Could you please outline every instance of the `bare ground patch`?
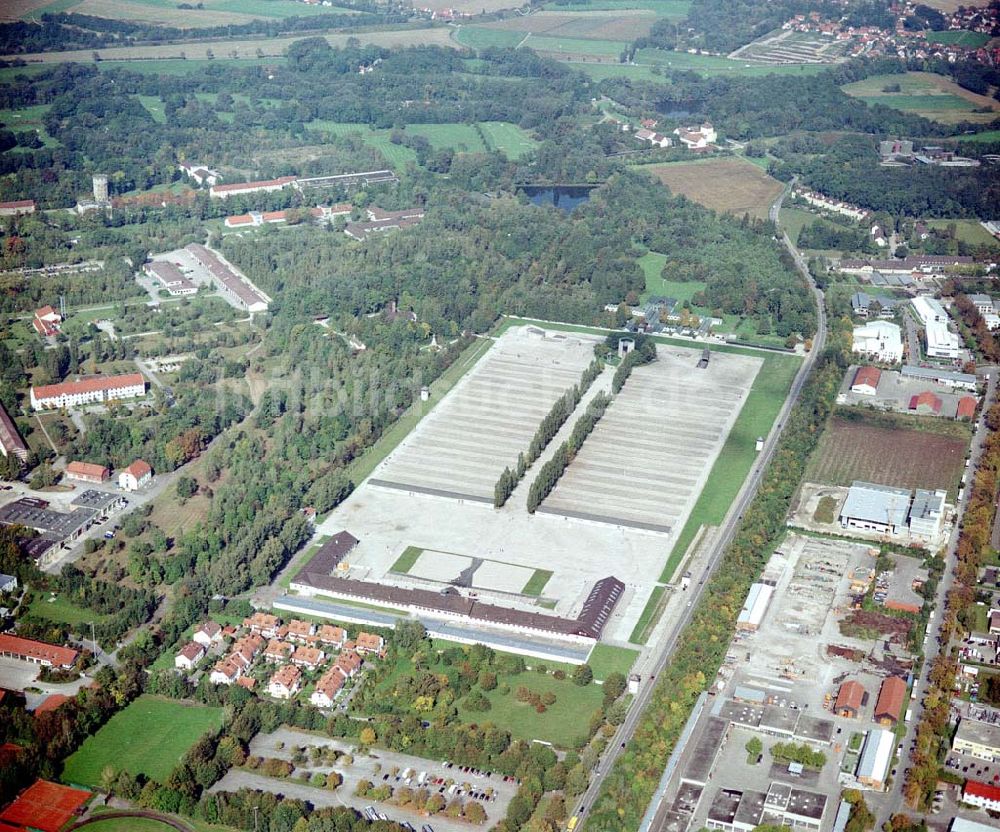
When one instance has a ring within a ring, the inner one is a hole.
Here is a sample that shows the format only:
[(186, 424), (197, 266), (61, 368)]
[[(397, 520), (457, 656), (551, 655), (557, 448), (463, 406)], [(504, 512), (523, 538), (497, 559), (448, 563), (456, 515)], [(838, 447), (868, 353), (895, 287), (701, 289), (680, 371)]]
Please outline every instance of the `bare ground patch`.
[(681, 194), (711, 209), (740, 216), (747, 214), (755, 218), (767, 218), (770, 206), (784, 187), (777, 181), (753, 165), (738, 159), (714, 160), (664, 164), (645, 168), (676, 194)]

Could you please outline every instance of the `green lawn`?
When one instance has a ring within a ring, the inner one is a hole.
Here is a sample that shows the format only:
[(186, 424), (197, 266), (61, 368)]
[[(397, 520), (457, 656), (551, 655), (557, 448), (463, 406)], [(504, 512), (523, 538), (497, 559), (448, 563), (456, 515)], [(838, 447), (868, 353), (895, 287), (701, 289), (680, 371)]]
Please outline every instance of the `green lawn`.
[(664, 584), (657, 584), (653, 589), (649, 598), (629, 638), (630, 643), (645, 644), (648, 637), (648, 631), (659, 617), (661, 612), (661, 604), (666, 588)]
[(407, 546), (403, 553), (398, 558), (391, 568), (391, 571), (407, 574), (412, 569), (416, 562), (424, 551), (421, 547)]
[(963, 135), (951, 137), (954, 139), (958, 139), (962, 141), (978, 142), (985, 143), (1000, 142), (1000, 130), (988, 130), (973, 134)]
[[(467, 723), (483, 724), (490, 722), (511, 733), (512, 737), (526, 741), (539, 740), (564, 748), (573, 748), (585, 737), (591, 715), (601, 706), (603, 695), (599, 685), (576, 686), (569, 678), (559, 680), (550, 675), (541, 675), (530, 671), (514, 676), (500, 675), (497, 689), (484, 693), (492, 706), (487, 712), (466, 712), (460, 699), (458, 718)], [(557, 701), (540, 715), (530, 704), (517, 701), (515, 691), (522, 685), (539, 694), (553, 692)], [(510, 690), (505, 695), (500, 689), (509, 684)]]
[(115, 715), (95, 734), (87, 738), (79, 749), (66, 760), (62, 776), (64, 782), (94, 787), (100, 784), (102, 770), (109, 764), (117, 770), (125, 769), (134, 775), (142, 774), (163, 783), (191, 746), (206, 732), (222, 725), (224, 709), (151, 696), (143, 695)]
[(563, 54), (573, 56), (588, 55), (617, 58), (629, 44), (623, 41), (602, 40), (578, 38), (538, 35), (531, 35), (523, 45), (528, 48), (551, 55)]
[[(30, 615), (58, 623), (65, 624), (75, 628), (82, 624), (101, 623), (108, 617), (87, 608), (78, 606), (57, 595), (54, 601), (49, 601), (51, 595), (46, 592), (37, 592), (28, 610)], [(89, 628), (83, 634), (89, 637)]]
[(414, 134), (426, 138), (435, 150), (450, 148), (467, 152), (484, 153), (488, 151), (479, 133), (474, 126), (467, 124), (415, 124), (407, 126), (405, 132)]
[(540, 596), (549, 580), (552, 576), (552, 571), (540, 569), (536, 569), (531, 577), (520, 592), (525, 595), (534, 596)]
[(395, 167), (402, 167), (408, 162), (416, 160), (416, 154), (412, 149), (401, 144), (395, 144), (390, 141), (391, 130), (386, 129), (376, 130), (367, 125), (335, 122), (317, 119), (305, 124), (307, 128), (334, 136), (341, 137), (352, 135), (359, 135), (364, 144), (378, 151), (385, 159), (387, 163)]
[(757, 436), (767, 436), (784, 401), (801, 361), (798, 356), (769, 354), (765, 357), (751, 390), (711, 471), (704, 487), (667, 561), (660, 579), (664, 583), (670, 581), (701, 526), (721, 523), (756, 459), (755, 441)]
[(666, 261), (666, 256), (655, 252), (649, 252), (637, 260), (645, 275), (645, 289), (639, 298), (644, 301), (651, 296), (667, 297), (674, 298), (680, 301), (690, 301), (695, 294), (705, 289), (706, 283), (697, 281), (672, 281), (663, 279), (661, 274)]
[(964, 30), (948, 30), (950, 31), (926, 32), (926, 39), (931, 43), (939, 43), (951, 45), (957, 45), (969, 48), (978, 49), (990, 41), (990, 35), (983, 33)]
[(508, 122), (480, 122), (479, 126), (491, 148), (503, 152), (510, 160), (515, 160), (534, 149), (538, 143), (531, 137), (529, 133), (518, 126)]
[(6, 128), (16, 132), (36, 131), (45, 146), (57, 146), (58, 142), (48, 134), (43, 124), (43, 119), (49, 108), (49, 104), (40, 104), (11, 109), (0, 109), (0, 121)]
[(958, 96), (950, 94), (943, 94), (925, 95), (900, 93), (857, 97), (871, 104), (882, 104), (897, 110), (913, 112), (942, 111), (956, 110), (961, 111), (970, 110), (974, 107), (970, 102)]
[(492, 344), (492, 339), (482, 338), (477, 340), (465, 350), (441, 376), (430, 385), (430, 398), (428, 402), (417, 401), (385, 431), (378, 441), (359, 457), (352, 461), (347, 470), (348, 477), (358, 486), (396, 447), (409, 433), (426, 413), (430, 411), (475, 364), (488, 350)]
[(996, 247), (1000, 246), (1000, 242), (995, 238), (976, 220), (947, 219), (945, 220), (931, 220), (927, 223), (930, 227), (938, 229), (947, 229), (949, 225), (954, 225), (956, 238), (971, 245), (979, 246), (984, 245)]
[(149, 112), (155, 122), (163, 124), (166, 123), (166, 118), (163, 99), (158, 96), (140, 95), (136, 96), (145, 109)]
[(618, 672), (627, 676), (631, 670), (639, 653), (639, 650), (598, 643), (594, 647), (587, 661), (593, 671), (595, 678), (602, 681), (611, 673)]

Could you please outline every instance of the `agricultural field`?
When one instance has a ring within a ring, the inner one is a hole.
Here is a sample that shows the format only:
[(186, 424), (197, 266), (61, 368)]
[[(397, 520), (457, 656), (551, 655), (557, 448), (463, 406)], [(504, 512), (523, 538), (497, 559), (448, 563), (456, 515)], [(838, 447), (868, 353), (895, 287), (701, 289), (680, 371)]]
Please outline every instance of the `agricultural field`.
[(680, 20), (687, 16), (691, 5), (690, 0), (593, 0), (593, 2), (573, 2), (554, 2), (546, 4), (546, 9), (554, 12), (591, 11), (621, 11), (635, 9), (647, 10), (655, 13), (656, 17), (674, 20)]
[(834, 417), (824, 433), (808, 464), (803, 480), (823, 484), (846, 486), (857, 480), (906, 488), (945, 489), (954, 497), (963, 468), (969, 441), (968, 427), (953, 423), (946, 426), (954, 431), (950, 434), (936, 434), (929, 431), (877, 425), (862, 419), (852, 420)]
[[(976, 122), (990, 122), (1000, 114), (1000, 103), (990, 97), (974, 94), (943, 76), (922, 72), (909, 72), (904, 74), (877, 75), (842, 87), (845, 92), (870, 104), (882, 104), (906, 112), (910, 112), (941, 123)], [(991, 112), (975, 113), (975, 109), (990, 108)]]
[[(473, 49), (482, 49), (494, 47), (508, 48), (527, 47), (551, 57), (585, 60), (591, 58), (617, 59), (628, 44), (626, 39), (614, 40), (596, 37), (597, 28), (591, 28), (595, 35), (575, 36), (563, 35), (553, 32), (537, 33), (530, 30), (497, 28), (500, 24), (461, 26), (454, 35), (458, 43)], [(515, 18), (521, 24), (536, 18)], [(646, 18), (650, 24), (654, 18)], [(515, 21), (503, 21), (505, 25)]]
[(64, 782), (94, 787), (100, 784), (102, 770), (109, 765), (118, 770), (126, 769), (134, 775), (142, 774), (163, 783), (189, 748), (206, 732), (222, 725), (224, 709), (144, 695), (115, 715), (95, 734), (87, 738), (81, 747), (67, 759), (62, 776)]
[(771, 74), (815, 74), (826, 71), (830, 68), (822, 64), (813, 63), (774, 65), (755, 64), (750, 62), (730, 59), (722, 56), (695, 54), (649, 48), (638, 50), (634, 61), (639, 65), (658, 66), (664, 69), (691, 70), (706, 75), (724, 75), (735, 74), (747, 77), (758, 77)]
[[(103, 48), (96, 50), (81, 50), (29, 53), (12, 56), (30, 63), (62, 63), (69, 62), (92, 63), (95, 51), (101, 61), (143, 61), (187, 58), (202, 61), (214, 60), (213, 55), (226, 56), (231, 59), (257, 60), (265, 56), (284, 56), (288, 46), (302, 37), (265, 38), (251, 39), (189, 42), (185, 41), (171, 44)], [(447, 28), (439, 27), (423, 29), (409, 29), (378, 31), (361, 34), (331, 34), (322, 36), (334, 47), (345, 47), (349, 38), (359, 38), (363, 45), (373, 45), (386, 47), (427, 45), (456, 46)]]
[(985, 46), (991, 39), (988, 34), (964, 30), (950, 30), (952, 31), (929, 32), (925, 36), (928, 42), (959, 46), (976, 49)]
[(196, 8), (179, 9), (175, 0), (59, 0), (38, 2), (34, 0), (13, 0), (21, 19), (37, 19), (41, 14), (58, 12), (77, 13), (112, 19), (145, 22), (180, 28), (194, 28), (247, 23), (256, 19), (277, 19), (295, 16), (308, 16), (337, 13), (352, 14), (353, 10), (310, 5), (290, 0), (202, 0)]
[(985, 143), (1000, 142), (1000, 130), (991, 130), (969, 135), (963, 135), (951, 138), (959, 138), (963, 141), (967, 141), (981, 143)]
[(683, 195), (711, 209), (740, 216), (746, 214), (759, 219), (766, 219), (771, 205), (783, 189), (783, 185), (755, 166), (740, 159), (724, 158), (648, 166), (642, 167), (669, 187), (673, 193)]
[(630, 41), (648, 34), (656, 16), (653, 12), (642, 10), (623, 10), (619, 12), (595, 11), (579, 11), (575, 12), (545, 11), (522, 17), (513, 17), (505, 20), (483, 24), (474, 28), (494, 32), (518, 33), (523, 37), (528, 35), (558, 38), (574, 38), (601, 40)]

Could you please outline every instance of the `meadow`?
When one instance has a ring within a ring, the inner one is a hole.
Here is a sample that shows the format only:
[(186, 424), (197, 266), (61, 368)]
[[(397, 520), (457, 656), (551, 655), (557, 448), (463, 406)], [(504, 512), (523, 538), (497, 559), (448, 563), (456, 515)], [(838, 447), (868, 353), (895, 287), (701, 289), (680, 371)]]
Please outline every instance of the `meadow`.
[(985, 46), (990, 40), (990, 35), (983, 33), (964, 30), (949, 30), (951, 31), (928, 32), (926, 38), (929, 43), (938, 43), (948, 45), (954, 45), (976, 49)]
[(637, 260), (644, 273), (645, 279), (645, 289), (640, 297), (640, 301), (646, 301), (650, 296), (675, 298), (680, 301), (690, 301), (695, 294), (703, 290), (707, 284), (700, 281), (674, 281), (663, 279), (662, 273), (666, 260), (666, 256), (655, 252), (648, 252)]
[[(847, 94), (871, 104), (882, 104), (898, 110), (917, 114), (941, 123), (976, 122), (990, 122), (1000, 114), (1000, 103), (989, 97), (975, 94), (942, 76), (924, 72), (908, 72), (904, 74), (877, 75), (841, 87)], [(975, 113), (974, 109), (990, 108), (993, 112)]]
[(22, 1), (25, 8), (20, 15), (22, 19), (37, 19), (41, 14), (61, 12), (85, 14), (112, 19), (146, 22), (182, 28), (194, 28), (247, 23), (256, 19), (279, 19), (295, 16), (302, 17), (336, 13), (353, 14), (351, 9), (309, 5), (291, 0), (201, 0), (196, 8), (180, 9), (174, 0), (57, 0), (42, 4)]
[(163, 783), (191, 746), (205, 733), (222, 725), (224, 709), (146, 695), (142, 695), (123, 710), (118, 712), (95, 734), (87, 738), (79, 749), (66, 760), (62, 778), (64, 782), (94, 787), (100, 784), (102, 771), (110, 764), (117, 772), (124, 769), (135, 775), (142, 774)]
[(60, 595), (52, 596), (48, 593), (38, 592), (35, 596), (28, 610), (29, 615), (72, 627), (80, 627), (80, 634), (89, 639), (90, 635), (89, 623), (99, 624), (106, 620), (108, 616), (96, 612), (88, 608), (79, 606), (65, 599)]
[(49, 109), (49, 104), (40, 104), (11, 109), (0, 109), (0, 121), (6, 128), (16, 132), (36, 131), (45, 146), (57, 146), (58, 142), (48, 134), (43, 125), (42, 119)]
[(678, 20), (682, 19), (687, 16), (691, 5), (690, 0), (593, 0), (593, 2), (574, 2), (558, 2), (548, 3), (545, 8), (551, 11), (559, 12), (576, 11), (620, 11), (632, 9), (638, 9), (652, 11), (657, 17)]

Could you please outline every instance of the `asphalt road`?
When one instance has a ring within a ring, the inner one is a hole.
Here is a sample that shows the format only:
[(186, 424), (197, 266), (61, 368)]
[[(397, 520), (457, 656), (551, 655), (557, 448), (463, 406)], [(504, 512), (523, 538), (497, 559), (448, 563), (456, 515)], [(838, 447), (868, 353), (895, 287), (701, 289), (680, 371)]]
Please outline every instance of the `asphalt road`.
[[(653, 649), (656, 658), (649, 677), (644, 679), (626, 718), (610, 742), (586, 791), (577, 802), (575, 814), (579, 817), (577, 830), (586, 825), (587, 813), (597, 798), (609, 773), (635, 731), (653, 692), (656, 677), (670, 661), (680, 635), (689, 622), (701, 598), (709, 578), (716, 569), (735, 534), (744, 512), (756, 494), (767, 466), (773, 456), (789, 413), (798, 399), (818, 356), (824, 348), (827, 330), (825, 309), (822, 291), (817, 288), (808, 270), (807, 263), (786, 234), (782, 234), (782, 241), (814, 295), (818, 310), (818, 325), (812, 348), (798, 371), (790, 390), (753, 469), (730, 508), (711, 547), (706, 566), (698, 581), (689, 591), (691, 598), (678, 620)], [(794, 183), (794, 179), (770, 208), (770, 218), (776, 223), (782, 201)]]
[[(935, 614), (927, 629), (928, 637), (924, 652), (925, 658), (920, 675), (914, 683), (912, 691), (912, 717), (906, 728), (900, 749), (900, 763), (897, 768), (897, 776), (888, 792), (883, 795), (874, 795), (871, 800), (878, 818), (877, 829), (895, 813), (905, 811), (903, 792), (905, 764), (923, 712), (923, 700), (928, 688), (927, 678), (931, 667), (942, 649), (939, 639), (946, 598), (954, 582), (955, 554), (962, 520), (971, 489), (966, 488), (961, 501), (956, 508), (956, 516), (945, 557), (946, 567), (938, 586), (935, 601)], [(984, 442), (988, 432), (981, 418), (971, 444), (971, 461), (968, 469), (970, 482), (981, 456)], [(988, 385), (983, 407), (983, 413), (996, 403), (998, 368), (991, 367)]]

